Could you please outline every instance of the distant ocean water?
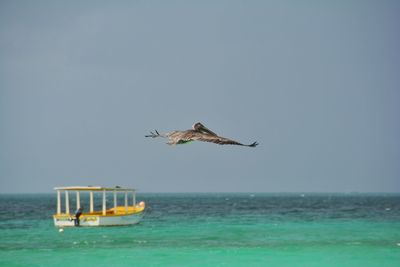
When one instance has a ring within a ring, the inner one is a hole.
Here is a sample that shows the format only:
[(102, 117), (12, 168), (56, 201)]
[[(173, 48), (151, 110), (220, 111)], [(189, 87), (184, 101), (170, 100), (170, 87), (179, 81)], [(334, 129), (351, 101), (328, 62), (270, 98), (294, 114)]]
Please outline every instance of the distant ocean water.
[(56, 201), (55, 194), (34, 195), (24, 194), (8, 194), (0, 195), (0, 266), (147, 266), (342, 266), (400, 266), (400, 194), (264, 194), (260, 193), (220, 194), (212, 194), (139, 194), (136, 199), (145, 201), (147, 205), (146, 215), (139, 225), (124, 227), (86, 228), (66, 228), (62, 234), (53, 226), (52, 215), (55, 211)]

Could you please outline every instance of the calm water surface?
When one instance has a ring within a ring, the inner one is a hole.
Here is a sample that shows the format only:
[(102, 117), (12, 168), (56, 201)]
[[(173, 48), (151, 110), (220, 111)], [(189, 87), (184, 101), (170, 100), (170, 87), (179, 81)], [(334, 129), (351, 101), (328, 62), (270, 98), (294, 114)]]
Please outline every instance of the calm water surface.
[(139, 194), (137, 199), (146, 201), (147, 207), (146, 215), (139, 225), (123, 227), (85, 228), (66, 228), (62, 234), (53, 226), (52, 215), (55, 211), (56, 201), (56, 194), (32, 195), (0, 195), (0, 266), (188, 266), (381, 266), (400, 266), (400, 195), (392, 194), (244, 194)]

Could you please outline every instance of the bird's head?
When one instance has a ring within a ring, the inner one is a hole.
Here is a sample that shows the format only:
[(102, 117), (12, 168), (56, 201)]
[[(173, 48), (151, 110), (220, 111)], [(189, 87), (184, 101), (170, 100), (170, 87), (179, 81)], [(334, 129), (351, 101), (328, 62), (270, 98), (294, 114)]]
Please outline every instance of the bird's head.
[(203, 125), (199, 122), (197, 122), (191, 126), (193, 127), (191, 128), (196, 129), (202, 126)]

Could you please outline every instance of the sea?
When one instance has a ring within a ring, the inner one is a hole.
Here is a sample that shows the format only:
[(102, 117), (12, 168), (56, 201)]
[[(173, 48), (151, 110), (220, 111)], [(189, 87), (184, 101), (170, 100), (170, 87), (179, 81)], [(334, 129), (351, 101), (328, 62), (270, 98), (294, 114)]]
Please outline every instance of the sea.
[(56, 194), (0, 194), (0, 266), (8, 267), (19, 266), (55, 266), (59, 267), (100, 266), (301, 266), (363, 266), (400, 266), (400, 194), (362, 194), (262, 193), (143, 193), (137, 195), (137, 201), (146, 201), (146, 214), (138, 225), (119, 227), (88, 227), (65, 228), (63, 232), (54, 227), (52, 216), (56, 209)]

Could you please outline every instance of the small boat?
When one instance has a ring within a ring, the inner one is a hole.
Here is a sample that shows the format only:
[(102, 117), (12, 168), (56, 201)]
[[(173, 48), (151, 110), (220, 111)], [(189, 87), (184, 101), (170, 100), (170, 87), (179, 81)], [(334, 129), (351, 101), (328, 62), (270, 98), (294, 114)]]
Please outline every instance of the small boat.
[[(136, 190), (131, 188), (123, 188), (118, 186), (113, 188), (102, 187), (98, 186), (71, 186), (67, 187), (57, 187), (53, 189), (57, 191), (57, 213), (53, 215), (55, 227), (95, 226), (113, 226), (130, 225), (138, 223), (143, 218), (145, 207), (145, 202), (136, 203)], [(102, 199), (101, 210), (95, 210), (94, 199), (95, 194), (98, 198), (99, 193)], [(89, 195), (89, 210), (85, 211), (86, 207), (81, 206), (81, 200), (84, 195)], [(76, 210), (75, 214), (70, 212), (70, 199), (71, 195), (75, 195)], [(113, 206), (107, 209), (107, 195), (111, 193), (113, 194)], [(124, 205), (120, 206), (118, 204), (118, 198), (122, 193), (124, 196)], [(64, 210), (62, 210), (62, 195), (64, 195), (63, 199), (65, 202)]]

